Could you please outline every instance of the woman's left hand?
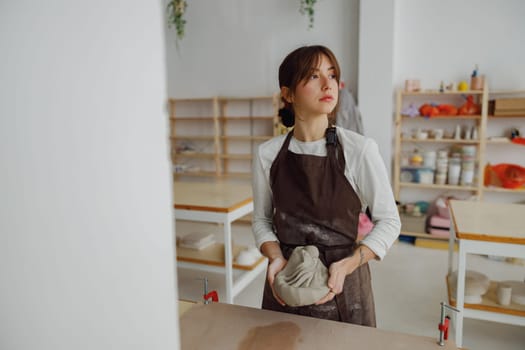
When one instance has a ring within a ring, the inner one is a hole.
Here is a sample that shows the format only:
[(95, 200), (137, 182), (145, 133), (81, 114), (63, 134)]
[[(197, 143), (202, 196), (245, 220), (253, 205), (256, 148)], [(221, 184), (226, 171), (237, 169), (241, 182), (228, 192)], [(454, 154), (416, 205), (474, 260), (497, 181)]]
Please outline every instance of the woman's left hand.
[(357, 266), (352, 257), (349, 257), (335, 262), (330, 265), (329, 269), (329, 273), (328, 286), (331, 290), (325, 296), (315, 303), (317, 305), (323, 304), (334, 299), (335, 296), (343, 291), (344, 282), (347, 275), (353, 272), (357, 267)]

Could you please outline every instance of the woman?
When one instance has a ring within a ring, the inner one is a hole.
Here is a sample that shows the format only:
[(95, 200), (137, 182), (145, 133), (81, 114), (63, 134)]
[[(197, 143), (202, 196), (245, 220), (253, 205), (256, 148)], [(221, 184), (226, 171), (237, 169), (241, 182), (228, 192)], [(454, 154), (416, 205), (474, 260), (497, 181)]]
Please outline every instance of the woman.
[[(368, 261), (373, 258), (381, 260), (400, 232), (400, 221), (385, 167), (375, 142), (349, 130), (330, 126), (329, 121), (337, 105), (340, 70), (335, 56), (328, 48), (321, 46), (307, 46), (296, 49), (285, 58), (279, 69), (279, 83), (284, 107), (278, 112), (285, 126), (295, 126), (289, 134), (276, 137), (260, 145), (255, 156), (253, 174), (254, 211), (253, 230), (257, 246), (269, 260), (262, 307), (267, 309), (375, 327), (375, 314)], [(272, 288), (276, 274), (284, 268), (291, 253), (296, 246), (316, 245), (320, 253), (319, 257), (329, 272), (328, 287), (331, 291), (313, 305), (295, 307), (287, 306)], [(356, 242), (359, 213), (369, 207), (375, 227), (361, 242)]]

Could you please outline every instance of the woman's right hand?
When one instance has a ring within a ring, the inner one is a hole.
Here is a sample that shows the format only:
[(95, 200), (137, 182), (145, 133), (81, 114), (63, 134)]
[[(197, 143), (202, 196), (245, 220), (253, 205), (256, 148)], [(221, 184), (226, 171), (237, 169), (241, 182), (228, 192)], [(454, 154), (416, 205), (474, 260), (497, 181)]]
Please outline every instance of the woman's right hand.
[(279, 296), (276, 292), (274, 288), (274, 286), (275, 276), (282, 270), (283, 270), (287, 263), (287, 260), (284, 259), (284, 257), (277, 257), (272, 260), (269, 265), (267, 271), (267, 278), (272, 291), (274, 298), (283, 306), (287, 305), (285, 303)]

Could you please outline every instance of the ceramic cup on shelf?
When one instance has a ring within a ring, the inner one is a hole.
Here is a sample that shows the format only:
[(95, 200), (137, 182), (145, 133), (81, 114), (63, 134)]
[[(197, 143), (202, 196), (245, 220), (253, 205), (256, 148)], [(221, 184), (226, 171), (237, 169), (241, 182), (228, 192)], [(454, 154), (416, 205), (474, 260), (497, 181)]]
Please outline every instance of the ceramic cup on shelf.
[(421, 90), (420, 89), (420, 80), (418, 79), (407, 79), (405, 82), (405, 91), (409, 92), (413, 92)]
[(439, 140), (443, 138), (444, 134), (444, 130), (442, 129), (433, 129), (432, 134), (434, 139)]
[(485, 79), (484, 75), (477, 75), (479, 76), (475, 76), (471, 77), (470, 89), (473, 90), (483, 90), (484, 86), (484, 83)]
[(512, 287), (510, 285), (502, 283), (499, 283), (497, 290), (497, 300), (500, 305), (504, 305), (505, 306), (510, 304), (511, 300), (512, 291)]

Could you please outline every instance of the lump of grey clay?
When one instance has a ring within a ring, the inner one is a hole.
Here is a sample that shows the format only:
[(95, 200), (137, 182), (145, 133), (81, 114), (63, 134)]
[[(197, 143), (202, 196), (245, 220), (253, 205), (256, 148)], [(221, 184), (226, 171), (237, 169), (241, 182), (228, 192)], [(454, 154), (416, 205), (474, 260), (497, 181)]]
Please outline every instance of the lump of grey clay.
[(304, 246), (296, 247), (292, 253), (285, 268), (278, 273), (274, 281), (274, 288), (277, 293), (288, 306), (302, 306), (314, 304), (328, 293), (329, 289), (327, 285), (328, 277), (328, 270), (319, 259), (319, 252), (316, 246)]

